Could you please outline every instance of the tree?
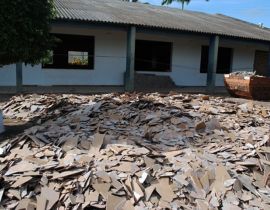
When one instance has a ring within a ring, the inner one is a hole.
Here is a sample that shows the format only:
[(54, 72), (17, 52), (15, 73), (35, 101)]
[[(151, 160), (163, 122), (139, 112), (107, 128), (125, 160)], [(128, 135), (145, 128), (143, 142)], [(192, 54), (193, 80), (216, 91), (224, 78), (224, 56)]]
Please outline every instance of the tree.
[[(53, 38), (50, 35), (50, 23), (54, 15), (54, 11), (53, 0), (0, 0), (0, 65), (6, 65), (16, 63), (17, 83), (17, 89), (22, 83), (22, 63), (35, 64), (40, 63), (41, 59), (47, 56), (48, 50), (51, 46)], [(0, 118), (0, 132), (3, 132), (3, 124)], [(1, 116), (1, 109), (0, 114)]]
[[(163, 0), (162, 3), (162, 5), (168, 5), (173, 3), (174, 2), (178, 2), (182, 4), (182, 10), (184, 10), (184, 6), (186, 2), (187, 6), (191, 1), (192, 0)], [(208, 1), (210, 0), (205, 0)]]
[(191, 0), (163, 0), (162, 3), (162, 5), (166, 5), (164, 4), (168, 5), (173, 3), (174, 2), (178, 2), (182, 4), (182, 10), (184, 10), (184, 5), (186, 4), (184, 3), (189, 4)]
[(39, 63), (41, 59), (45, 56), (50, 46), (52, 39), (50, 35), (50, 22), (54, 15), (53, 0), (18, 0), (14, 1), (8, 0), (1, 0), (0, 3), (0, 51), (0, 64), (5, 65), (19, 62), (23, 62), (33, 64)]

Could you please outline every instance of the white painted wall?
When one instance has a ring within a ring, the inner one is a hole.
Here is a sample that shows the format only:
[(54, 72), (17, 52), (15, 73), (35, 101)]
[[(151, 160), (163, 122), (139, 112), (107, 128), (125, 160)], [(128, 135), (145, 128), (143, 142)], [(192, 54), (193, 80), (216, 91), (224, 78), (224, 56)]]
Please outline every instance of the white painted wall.
[[(161, 34), (157, 35), (153, 34), (140, 33), (136, 35), (138, 39), (147, 40), (164, 41), (173, 42), (172, 63), (172, 72), (147, 72), (141, 71), (138, 73), (146, 73), (160, 75), (169, 75), (173, 80), (177, 86), (206, 86), (206, 79), (207, 75), (204, 73), (200, 73), (201, 53), (201, 47), (204, 45), (208, 45), (209, 43), (208, 39), (203, 37), (171, 35)], [(267, 49), (262, 46), (258, 46), (250, 44), (241, 43), (233, 41), (221, 41), (219, 46), (225, 47), (229, 47), (233, 48), (233, 54), (232, 71), (253, 71), (254, 60), (255, 54), (256, 49)], [(216, 78), (216, 86), (224, 86), (224, 82), (223, 75), (217, 73)]]
[[(55, 85), (124, 85), (124, 74), (126, 66), (126, 33), (123, 29), (101, 28), (89, 29), (78, 26), (74, 27), (58, 27), (52, 29), (52, 33), (59, 33), (85, 35), (95, 36), (95, 49), (94, 70), (82, 70), (46, 69), (42, 69), (41, 65), (31, 66), (32, 65), (23, 66), (23, 85), (30, 85), (48, 86)], [(200, 74), (201, 45), (208, 45), (208, 39), (203, 37), (161, 33), (157, 34), (152, 33), (138, 32), (137, 39), (173, 42), (172, 63), (172, 71), (163, 73), (159, 72), (138, 72), (141, 73), (147, 73), (161, 75), (169, 75), (178, 86), (206, 86), (206, 74)], [(220, 45), (226, 47), (232, 47), (234, 51), (232, 67), (234, 71), (243, 70), (253, 71), (253, 67), (255, 52), (256, 49), (262, 49), (262, 46), (255, 46), (255, 45), (229, 41), (221, 41)], [(16, 86), (16, 74), (15, 65), (11, 65), (0, 68), (0, 86)], [(223, 75), (217, 75), (216, 86), (223, 86)]]
[[(72, 28), (61, 28), (53, 29), (53, 33), (60, 33), (95, 36), (95, 51), (94, 68), (93, 70), (63, 69), (42, 69), (41, 65), (30, 66), (32, 65), (23, 66), (23, 85), (29, 85), (49, 86), (54, 85), (124, 85), (124, 74), (126, 67), (126, 32), (119, 30), (105, 30), (98, 29), (92, 30), (88, 29)], [(15, 65), (11, 65), (0, 68), (0, 86), (12, 86), (16, 85), (16, 76)]]
[(16, 86), (16, 66), (14, 63), (13, 65), (9, 65), (1, 67), (0, 68), (0, 86)]
[(124, 85), (124, 74), (126, 66), (126, 35), (125, 31), (113, 30), (90, 29), (72, 28), (63, 27), (61, 28), (54, 28), (53, 31), (55, 33), (59, 33), (83, 35), (95, 36), (95, 49), (94, 70), (82, 70), (74, 69), (76, 70), (46, 69), (42, 69), (40, 65), (32, 67), (28, 66), (23, 69), (23, 83), (26, 85), (39, 85), (43, 86), (58, 85)]
[[(240, 71), (248, 71), (252, 72), (254, 70), (254, 66), (255, 52), (258, 49), (265, 49), (261, 46), (258, 46), (250, 44), (246, 44), (237, 42), (227, 41), (221, 41), (220, 45), (224, 47), (228, 47), (233, 48), (233, 52), (232, 69), (233, 72)], [(224, 86), (224, 79), (223, 75), (217, 74), (216, 81), (216, 85), (219, 86)]]
[(168, 36), (166, 34), (162, 35), (148, 34), (142, 33), (138, 33), (137, 38), (139, 39), (146, 40), (167, 41), (173, 43), (172, 56), (172, 72), (145, 72), (143, 71), (139, 73), (145, 73), (161, 75), (168, 75), (172, 78), (176, 85), (181, 86), (202, 86), (206, 85), (206, 79), (205, 75), (199, 73), (200, 66), (201, 52), (201, 47), (202, 43), (206, 43), (208, 39), (200, 38), (196, 37), (196, 38), (192, 37), (182, 36), (181, 37), (176, 35)]

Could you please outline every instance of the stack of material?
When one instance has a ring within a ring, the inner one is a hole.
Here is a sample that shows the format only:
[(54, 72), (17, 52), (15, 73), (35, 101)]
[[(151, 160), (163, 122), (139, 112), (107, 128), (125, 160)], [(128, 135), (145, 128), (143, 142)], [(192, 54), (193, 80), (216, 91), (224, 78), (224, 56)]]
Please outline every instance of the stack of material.
[(47, 114), (49, 111), (62, 104), (64, 98), (60, 98), (54, 95), (50, 96), (44, 95), (28, 95), (24, 96), (22, 95), (20, 96), (15, 96), (10, 99), (10, 101), (2, 106), (3, 113), (7, 119), (14, 119), (18, 120), (27, 121), (33, 120), (37, 117), (41, 117)]
[(199, 95), (187, 95), (171, 94), (167, 95), (151, 94), (146, 95), (134, 94), (112, 94), (88, 97), (70, 96), (70, 100), (77, 98), (72, 109), (70, 105), (62, 116), (26, 130), (24, 134), (0, 144), (0, 201), (3, 209), (74, 209), (93, 208), (113, 210), (142, 209), (270, 209), (270, 194), (269, 183), (270, 167), (269, 160), (270, 156), (269, 137), (269, 109), (251, 103), (239, 104), (227, 102), (222, 98), (215, 98)]
[(49, 119), (59, 115), (63, 114), (62, 111), (69, 112), (75, 109), (77, 104), (87, 103), (87, 101), (91, 100), (91, 96), (85, 97), (87, 96), (65, 95), (57, 95), (53, 94), (43, 95), (38, 95), (35, 94), (31, 95), (24, 95), (14, 96), (10, 99), (8, 103), (0, 104), (0, 110), (1, 108), (6, 119), (14, 119), (27, 122), (30, 121), (34, 121), (38, 119), (43, 120)]
[(256, 73), (254, 72), (243, 71), (239, 71), (237, 72), (233, 72), (228, 75), (233, 76), (240, 76), (244, 77), (255, 76), (259, 76), (254, 74)]

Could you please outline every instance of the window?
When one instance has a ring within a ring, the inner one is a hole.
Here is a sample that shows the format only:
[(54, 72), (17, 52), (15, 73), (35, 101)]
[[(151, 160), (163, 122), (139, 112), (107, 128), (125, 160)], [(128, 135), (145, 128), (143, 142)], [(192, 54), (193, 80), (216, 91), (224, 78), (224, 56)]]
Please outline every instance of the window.
[[(224, 74), (229, 73), (231, 72), (232, 64), (232, 52), (233, 52), (232, 48), (229, 48), (219, 47), (218, 57), (217, 70), (217, 74)], [(203, 73), (207, 73), (208, 67), (209, 49), (209, 47), (207, 46), (202, 46), (201, 55), (201, 63), (200, 72)]]
[(88, 66), (88, 52), (71, 51), (68, 51), (68, 64), (71, 65), (75, 65)]
[(135, 70), (138, 71), (155, 71), (166, 72), (171, 71), (171, 61), (172, 47), (172, 43), (167, 42), (147, 41), (141, 40), (137, 40), (136, 42), (135, 63)]
[(88, 36), (66, 35), (55, 34), (57, 41), (55, 46), (53, 50), (49, 52), (49, 56), (43, 60), (43, 68), (47, 68), (70, 69), (94, 69), (94, 37)]

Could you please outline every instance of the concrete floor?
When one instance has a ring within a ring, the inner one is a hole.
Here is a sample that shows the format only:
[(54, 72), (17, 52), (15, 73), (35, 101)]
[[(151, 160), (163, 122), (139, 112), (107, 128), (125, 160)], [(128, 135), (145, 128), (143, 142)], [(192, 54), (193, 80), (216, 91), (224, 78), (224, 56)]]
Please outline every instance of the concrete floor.
[[(60, 93), (81, 94), (87, 94), (102, 93), (121, 92), (125, 92), (125, 90), (123, 86), (23, 86), (21, 93), (36, 93), (40, 94), (47, 93)], [(198, 86), (199, 87), (181, 87), (171, 88), (145, 89), (142, 91), (140, 89), (140, 92), (158, 92), (166, 93), (172, 91), (178, 92), (181, 93), (207, 93), (206, 87), (202, 87)], [(15, 94), (18, 92), (17, 91), (16, 87), (0, 87), (0, 94)], [(227, 95), (227, 90), (223, 87), (216, 87), (215, 90), (214, 94), (218, 94)]]
[[(80, 94), (86, 94), (114, 92), (124, 92), (124, 87), (120, 86), (23, 86), (21, 91), (19, 92), (22, 93), (35, 93), (39, 94), (52, 93), (61, 93)], [(16, 87), (0, 87), (0, 94), (15, 94), (18, 92), (17, 91)]]

